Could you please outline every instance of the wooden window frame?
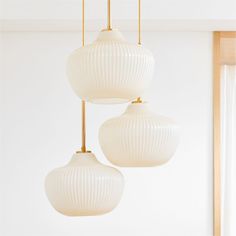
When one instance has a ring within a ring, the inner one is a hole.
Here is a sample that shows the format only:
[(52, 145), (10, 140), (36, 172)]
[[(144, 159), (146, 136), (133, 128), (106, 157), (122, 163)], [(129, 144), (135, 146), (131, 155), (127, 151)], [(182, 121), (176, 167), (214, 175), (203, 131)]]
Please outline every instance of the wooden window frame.
[(220, 102), (221, 104), (221, 38), (236, 38), (236, 32), (214, 32), (213, 37), (213, 163), (213, 193), (213, 218), (214, 236), (221, 236), (221, 178), (221, 107)]

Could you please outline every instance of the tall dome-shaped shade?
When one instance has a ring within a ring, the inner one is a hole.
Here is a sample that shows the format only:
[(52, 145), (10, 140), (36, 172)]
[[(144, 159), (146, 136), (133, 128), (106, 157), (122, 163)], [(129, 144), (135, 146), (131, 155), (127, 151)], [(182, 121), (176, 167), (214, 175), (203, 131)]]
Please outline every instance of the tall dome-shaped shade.
[(66, 166), (54, 170), (46, 176), (45, 187), (47, 196), (53, 207), (59, 212), (68, 216), (86, 216), (103, 214), (109, 212), (117, 206), (121, 198), (124, 183), (122, 174), (114, 168), (103, 165), (96, 160), (95, 156), (91, 153), (78, 153), (73, 155), (71, 161)]
[(148, 50), (139, 45), (127, 43), (119, 31), (115, 30), (104, 30), (106, 31), (101, 31), (97, 39), (94, 43), (87, 45), (76, 50), (69, 56), (67, 67), (67, 72), (71, 86), (75, 92), (80, 98), (89, 102), (98, 103), (121, 103), (130, 101), (135, 98), (140, 96), (149, 85), (152, 78), (154, 66), (154, 59), (152, 53)]
[(109, 161), (115, 165), (126, 167), (135, 167), (156, 166), (167, 162), (174, 154), (178, 143), (179, 135), (179, 130), (177, 125), (168, 118), (156, 115), (148, 110), (147, 104), (143, 103), (134, 103), (129, 105), (125, 113), (119, 117), (108, 120), (100, 127), (99, 134), (99, 140), (102, 150)]

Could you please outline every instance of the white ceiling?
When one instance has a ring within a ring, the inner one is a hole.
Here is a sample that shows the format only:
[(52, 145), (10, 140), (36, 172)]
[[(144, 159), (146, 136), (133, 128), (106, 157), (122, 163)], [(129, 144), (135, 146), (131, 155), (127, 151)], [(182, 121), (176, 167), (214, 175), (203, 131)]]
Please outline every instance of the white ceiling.
[[(142, 0), (143, 18), (151, 20), (162, 19), (236, 19), (236, 0), (158, 0)], [(1, 0), (2, 10), (0, 14), (0, 19), (80, 19), (81, 5), (81, 0)], [(137, 16), (137, 0), (112, 0), (112, 11), (114, 19), (135, 19)], [(103, 19), (106, 15), (106, 0), (85, 0), (86, 8), (86, 19)]]
[[(236, 0), (146, 0), (142, 0), (142, 14), (143, 30), (152, 30), (205, 31), (226, 30), (231, 31), (236, 30)], [(21, 30), (50, 31), (55, 30), (64, 31), (77, 30), (80, 28), (81, 10), (81, 0), (1, 0), (0, 11), (0, 30), (9, 31)], [(115, 25), (124, 30), (136, 29), (137, 23), (137, 6), (138, 0), (111, 0), (112, 8), (112, 17)], [(96, 30), (105, 26), (106, 12), (106, 0), (85, 0), (86, 10), (86, 30)]]

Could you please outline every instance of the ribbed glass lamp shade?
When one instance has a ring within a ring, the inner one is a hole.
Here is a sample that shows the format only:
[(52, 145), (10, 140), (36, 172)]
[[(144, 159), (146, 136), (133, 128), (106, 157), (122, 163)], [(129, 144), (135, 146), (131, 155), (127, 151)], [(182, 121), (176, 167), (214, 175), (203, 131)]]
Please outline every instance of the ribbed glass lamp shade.
[(152, 78), (154, 66), (154, 58), (151, 52), (140, 45), (127, 43), (120, 32), (116, 30), (105, 30), (100, 32), (99, 36), (95, 42), (75, 50), (69, 57), (67, 65), (67, 72), (70, 83), (74, 91), (80, 98), (89, 102), (98, 103), (121, 103), (130, 101), (135, 98), (140, 96), (149, 85)]
[(146, 103), (134, 103), (129, 105), (124, 114), (119, 117), (108, 120), (100, 127), (99, 134), (99, 140), (102, 150), (109, 161), (115, 165), (126, 167), (135, 167), (156, 166), (167, 162), (173, 155), (177, 147), (179, 136), (179, 128), (175, 123), (168, 118), (157, 115), (149, 110)]
[(114, 168), (100, 164), (92, 153), (78, 153), (73, 155), (71, 161), (65, 166), (54, 170), (46, 176), (45, 186), (47, 197), (54, 208), (61, 213), (68, 216), (85, 216), (100, 215), (109, 212), (117, 206), (121, 198), (123, 190), (124, 182), (122, 174)]

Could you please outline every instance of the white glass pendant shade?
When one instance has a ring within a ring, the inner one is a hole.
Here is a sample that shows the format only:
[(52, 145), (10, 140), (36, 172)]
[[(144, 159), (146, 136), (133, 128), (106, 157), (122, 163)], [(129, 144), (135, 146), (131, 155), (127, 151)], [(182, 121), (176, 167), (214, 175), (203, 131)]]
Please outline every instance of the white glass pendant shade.
[(99, 134), (99, 141), (102, 149), (105, 155), (110, 162), (116, 165), (124, 167), (140, 167), (160, 165), (167, 162), (174, 154), (178, 144), (179, 134), (179, 128), (175, 123), (168, 118), (157, 115), (149, 110), (146, 103), (131, 103), (128, 107), (125, 113), (119, 117), (108, 120), (100, 127)]
[(89, 102), (98, 103), (121, 103), (130, 101), (139, 96), (143, 93), (145, 89), (149, 87), (150, 82), (152, 78), (154, 66), (154, 59), (151, 52), (140, 45), (127, 43), (120, 32), (116, 30), (106, 30), (101, 31), (97, 39), (94, 43), (87, 45), (76, 50), (69, 56), (67, 67), (67, 72), (71, 86), (75, 92), (80, 98)]
[(75, 153), (70, 162), (64, 167), (58, 168), (49, 173), (45, 182), (46, 194), (53, 207), (59, 212), (68, 216), (79, 216), (100, 215), (109, 212), (116, 207), (120, 200), (123, 190), (124, 183), (122, 174), (114, 168), (100, 164), (92, 153)]

